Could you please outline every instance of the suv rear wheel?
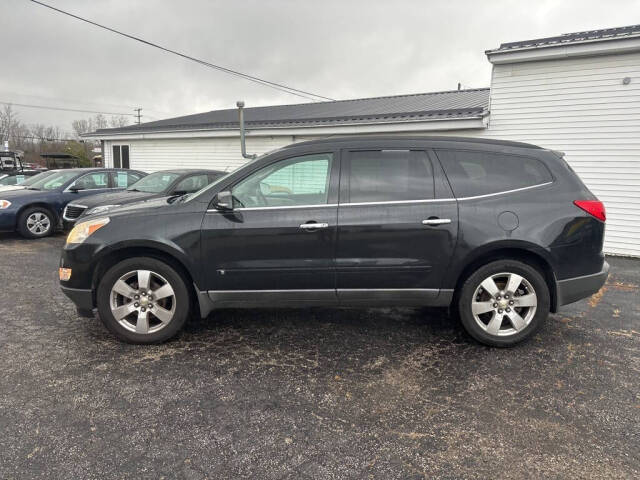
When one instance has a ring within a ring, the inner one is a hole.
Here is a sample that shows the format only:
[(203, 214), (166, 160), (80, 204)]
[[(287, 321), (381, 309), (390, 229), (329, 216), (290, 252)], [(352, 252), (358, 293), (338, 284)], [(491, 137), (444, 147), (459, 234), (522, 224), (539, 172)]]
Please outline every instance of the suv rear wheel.
[(166, 263), (154, 258), (140, 257), (122, 261), (109, 269), (98, 286), (97, 297), (97, 306), (100, 319), (108, 329), (121, 339), (129, 343), (144, 344), (160, 343), (176, 335), (185, 323), (189, 315), (190, 299), (186, 282), (174, 268)]
[(538, 270), (527, 264), (514, 260), (502, 260), (492, 262), (479, 268), (464, 281), (458, 298), (457, 307), (463, 325), (469, 334), (478, 341), (487, 345), (504, 347), (514, 345), (532, 336), (548, 316), (550, 309), (550, 296), (548, 287), (543, 277)]

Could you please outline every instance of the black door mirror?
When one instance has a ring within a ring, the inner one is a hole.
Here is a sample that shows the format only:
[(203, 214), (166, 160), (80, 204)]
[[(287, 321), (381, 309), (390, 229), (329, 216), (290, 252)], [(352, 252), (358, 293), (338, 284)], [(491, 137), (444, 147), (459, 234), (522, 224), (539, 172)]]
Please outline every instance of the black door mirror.
[(214, 200), (214, 205), (216, 209), (221, 210), (233, 210), (233, 197), (231, 191), (222, 191), (217, 194)]
[(69, 189), (71, 192), (76, 193), (77, 193), (78, 191), (85, 190), (85, 187), (81, 185), (72, 185)]

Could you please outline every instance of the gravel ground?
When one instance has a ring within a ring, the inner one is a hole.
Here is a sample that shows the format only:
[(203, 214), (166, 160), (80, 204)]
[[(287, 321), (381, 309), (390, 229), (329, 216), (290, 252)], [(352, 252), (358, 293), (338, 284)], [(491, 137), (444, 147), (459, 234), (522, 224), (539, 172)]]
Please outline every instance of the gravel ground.
[(0, 235), (0, 478), (99, 478), (264, 478), (268, 479), (423, 478), (640, 478), (640, 260), (609, 258), (613, 272), (602, 291), (551, 316), (534, 340), (512, 349), (490, 349), (473, 342), (445, 311), (426, 309), (321, 309), (220, 311), (205, 321), (193, 320), (178, 339), (157, 347), (128, 346), (115, 340), (97, 320), (81, 319), (59, 289), (55, 273), (63, 236), (30, 242), (8, 234)]

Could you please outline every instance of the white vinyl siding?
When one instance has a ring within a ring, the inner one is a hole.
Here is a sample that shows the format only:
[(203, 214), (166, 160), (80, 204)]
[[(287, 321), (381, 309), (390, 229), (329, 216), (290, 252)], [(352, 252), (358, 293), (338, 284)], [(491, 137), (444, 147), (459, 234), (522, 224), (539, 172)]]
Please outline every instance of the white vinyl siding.
[[(595, 195), (604, 202), (607, 212), (605, 252), (617, 254), (640, 256), (640, 53), (493, 65), (489, 127), (482, 136), (527, 142), (565, 152), (567, 160)], [(622, 85), (625, 77), (631, 77), (630, 85)]]

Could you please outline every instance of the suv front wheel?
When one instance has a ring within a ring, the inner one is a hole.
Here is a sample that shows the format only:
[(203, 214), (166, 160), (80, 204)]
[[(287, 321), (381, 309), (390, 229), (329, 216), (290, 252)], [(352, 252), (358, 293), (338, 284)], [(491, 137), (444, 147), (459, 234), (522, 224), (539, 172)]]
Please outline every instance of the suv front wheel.
[(144, 344), (160, 343), (176, 335), (185, 323), (189, 315), (190, 299), (187, 284), (181, 275), (171, 266), (155, 258), (139, 257), (121, 261), (107, 271), (98, 287), (97, 296), (97, 304), (99, 316), (104, 325), (119, 338), (129, 343)]
[(517, 260), (501, 260), (492, 262), (479, 268), (465, 280), (461, 288), (456, 307), (463, 325), (469, 334), (480, 342), (491, 346), (508, 347), (520, 342), (532, 336), (548, 316), (550, 309), (550, 296), (548, 287), (542, 275), (533, 267)]

